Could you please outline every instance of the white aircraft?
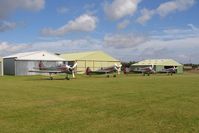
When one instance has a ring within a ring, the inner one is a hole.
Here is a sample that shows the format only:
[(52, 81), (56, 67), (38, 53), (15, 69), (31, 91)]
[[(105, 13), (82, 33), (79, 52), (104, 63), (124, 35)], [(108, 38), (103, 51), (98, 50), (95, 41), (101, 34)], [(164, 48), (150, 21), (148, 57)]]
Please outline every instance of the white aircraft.
[(70, 74), (72, 74), (72, 77), (75, 78), (75, 69), (77, 65), (77, 63), (75, 63), (72, 67), (68, 65), (65, 65), (65, 64), (53, 67), (48, 67), (44, 66), (43, 62), (41, 61), (40, 61), (38, 66), (40, 67), (36, 68), (33, 68), (33, 70), (29, 70), (29, 72), (42, 73), (48, 73), (50, 76), (50, 80), (53, 80), (52, 74), (54, 74), (65, 73), (66, 75), (65, 79), (70, 80), (69, 75)]

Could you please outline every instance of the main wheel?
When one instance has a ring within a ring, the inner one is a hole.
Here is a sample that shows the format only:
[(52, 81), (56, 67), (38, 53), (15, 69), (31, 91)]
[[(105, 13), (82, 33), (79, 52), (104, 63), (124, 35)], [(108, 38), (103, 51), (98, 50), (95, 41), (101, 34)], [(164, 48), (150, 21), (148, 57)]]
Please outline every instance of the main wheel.
[(66, 80), (70, 80), (70, 78), (69, 77), (65, 77)]
[(114, 77), (116, 77), (115, 73), (113, 76)]
[(50, 80), (53, 80), (53, 77), (50, 77)]

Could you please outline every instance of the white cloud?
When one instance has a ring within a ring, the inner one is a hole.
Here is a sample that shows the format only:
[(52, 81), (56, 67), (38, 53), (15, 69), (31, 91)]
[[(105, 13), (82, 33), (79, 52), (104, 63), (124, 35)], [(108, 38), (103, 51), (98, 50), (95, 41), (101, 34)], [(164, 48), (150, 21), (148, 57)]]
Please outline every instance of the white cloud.
[(149, 20), (150, 20), (153, 15), (155, 14), (154, 10), (142, 9), (141, 11), (141, 15), (136, 21), (141, 24), (143, 24)]
[(190, 26), (193, 31), (198, 31), (199, 33), (199, 28), (198, 28), (192, 24), (188, 24), (189, 28)]
[(100, 42), (99, 44), (98, 40), (91, 38), (85, 38), (81, 39), (76, 39), (72, 40), (68, 39), (69, 40), (64, 40), (48, 41), (36, 42), (32, 44), (31, 45), (31, 50), (46, 49), (47, 49), (54, 52), (59, 52), (74, 51), (87, 50), (94, 49), (98, 49), (100, 46)]
[(42, 34), (44, 35), (61, 36), (67, 33), (72, 32), (90, 32), (94, 30), (95, 30), (97, 22), (97, 18), (94, 16), (86, 14), (84, 14), (80, 16), (74, 20), (69, 21), (67, 24), (57, 29), (45, 28), (42, 30)]
[(169, 40), (182, 39), (190, 37), (198, 37), (199, 35), (199, 29), (195, 26), (192, 24), (188, 24), (187, 27), (182, 28), (178, 29), (180, 28), (169, 28), (162, 30), (161, 34), (160, 31), (156, 33), (153, 33), (152, 36), (153, 39), (160, 39)]
[(0, 42), (0, 54), (1, 56), (5, 56), (16, 53), (21, 52), (46, 50), (52, 52), (61, 52), (59, 53), (65, 52), (84, 51), (93, 50), (97, 50), (102, 48), (101, 42), (98, 40), (93, 38), (89, 38), (87, 37), (88, 38), (76, 39), (72, 40), (68, 39), (64, 40), (48, 41), (50, 40), (44, 41), (40, 41), (32, 43), (28, 43), (24, 44), (20, 43), (13, 43), (2, 41), (4, 42)]
[(195, 63), (199, 63), (199, 59), (198, 61), (199, 55), (197, 50), (199, 49), (198, 40), (199, 42), (199, 37), (188, 37), (186, 38), (170, 40), (164, 41), (166, 40), (159, 40), (153, 39), (141, 45), (137, 49), (135, 53), (137, 54), (137, 57), (134, 58), (146, 59), (151, 58), (172, 58), (177, 60), (181, 62), (187, 63), (188, 61), (188, 59), (182, 58), (182, 54), (183, 55), (187, 57), (191, 57)]
[(172, 58), (178, 61), (183, 63), (187, 63), (190, 59), (194, 63), (199, 63), (199, 56), (198, 52), (199, 46), (198, 44), (199, 40), (199, 31), (193, 29), (198, 29), (198, 27), (190, 23), (187, 27), (179, 29), (178, 28), (172, 29), (168, 28), (164, 30), (160, 31), (152, 32), (154, 33), (149, 35), (137, 34), (113, 34), (107, 35), (102, 39), (89, 38), (89, 37), (78, 39), (73, 40), (69, 39), (61, 40), (61, 38), (57, 38), (53, 41), (54, 40), (45, 40), (32, 43), (22, 44), (11, 43), (5, 42), (0, 42), (0, 52), (1, 56), (19, 52), (32, 51), (45, 50), (58, 53), (69, 52), (85, 51), (92, 50), (102, 50), (123, 61), (148, 59), (155, 58)]
[(108, 17), (109, 18), (115, 20), (122, 18), (129, 15), (133, 15), (136, 12), (138, 3), (141, 1), (139, 0), (112, 0), (114, 1), (110, 4), (111, 3), (105, 3), (104, 8), (105, 13)]
[(163, 29), (162, 31), (158, 31), (154, 32), (149, 35), (145, 36), (141, 35), (120, 35), (111, 35), (105, 36), (104, 41), (104, 49), (108, 49), (111, 53), (120, 59), (125, 61), (134, 60), (139, 60), (157, 58), (172, 58), (180, 62), (184, 63), (188, 63), (191, 58), (192, 63), (199, 63), (199, 55), (198, 51), (199, 47), (198, 41), (199, 43), (199, 32), (198, 28), (194, 25), (192, 24), (188, 24), (188, 26), (183, 28), (178, 28), (172, 29), (174, 28)]
[(156, 9), (158, 14), (161, 16), (165, 16), (173, 12), (177, 11), (181, 11), (186, 10), (195, 4), (195, 0), (176, 0), (172, 1), (166, 2), (162, 4)]
[(170, 14), (171, 13), (179, 11), (183, 11), (188, 9), (193, 6), (196, 2), (196, 0), (172, 0), (174, 1), (170, 1), (160, 4), (158, 8), (157, 9), (153, 9), (151, 10), (145, 9), (141, 10), (141, 15), (137, 20), (137, 22), (143, 24), (148, 21), (156, 14), (161, 15), (159, 16), (164, 17)]
[(28, 48), (29, 48), (29, 46), (25, 44), (15, 44), (7, 42), (0, 42), (0, 52), (2, 55), (11, 53), (16, 52), (20, 52), (18, 51), (24, 50)]
[(7, 17), (8, 15), (18, 9), (29, 10), (33, 11), (37, 11), (43, 9), (45, 4), (45, 0), (13, 0), (15, 1), (11, 0), (0, 0), (0, 19)]
[(144, 43), (144, 42), (148, 41), (148, 38), (145, 36), (140, 35), (128, 34), (116, 34), (114, 35), (107, 35), (104, 37), (104, 41), (105, 47), (110, 47), (118, 49), (133, 48), (139, 45), (140, 44)]
[(117, 29), (121, 30), (124, 29), (129, 25), (130, 21), (129, 20), (125, 20), (123, 21), (117, 25)]
[(0, 22), (0, 32), (4, 32), (10, 30), (15, 29), (17, 25), (15, 22), (1, 21)]

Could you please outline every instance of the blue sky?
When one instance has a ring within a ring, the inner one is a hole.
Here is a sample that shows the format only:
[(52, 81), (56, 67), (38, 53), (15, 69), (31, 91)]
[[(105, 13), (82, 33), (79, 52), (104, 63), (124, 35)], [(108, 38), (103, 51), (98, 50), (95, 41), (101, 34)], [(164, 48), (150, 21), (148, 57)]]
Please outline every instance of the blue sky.
[(121, 0), (61, 0), (57, 1), (51, 0), (0, 0), (0, 56), (3, 56), (20, 52), (44, 50), (61, 53), (68, 52), (74, 52), (96, 50), (102, 50), (121, 60), (125, 61), (158, 58), (172, 58), (183, 63), (199, 63), (199, 8), (199, 4), (197, 0)]

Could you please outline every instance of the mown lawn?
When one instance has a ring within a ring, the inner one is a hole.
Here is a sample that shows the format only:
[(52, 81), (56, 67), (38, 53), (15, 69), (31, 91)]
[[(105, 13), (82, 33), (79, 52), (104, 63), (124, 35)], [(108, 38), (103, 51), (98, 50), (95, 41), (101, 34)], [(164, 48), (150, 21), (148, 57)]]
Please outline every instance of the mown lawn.
[(136, 75), (120, 76), (115, 78), (95, 77), (78, 76), (77, 79), (68, 81), (66, 80), (46, 80), (46, 77), (39, 76), (25, 77), (18, 77), (10, 76), (0, 77), (0, 133), (178, 133), (188, 133), (199, 132), (199, 75), (195, 74), (185, 74), (172, 76), (160, 75), (145, 76)]

